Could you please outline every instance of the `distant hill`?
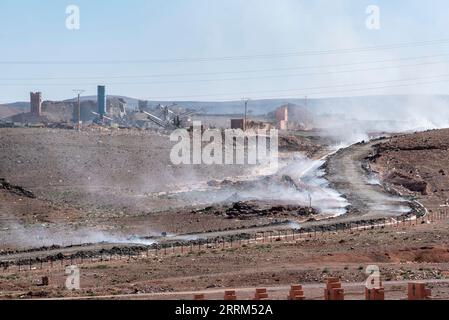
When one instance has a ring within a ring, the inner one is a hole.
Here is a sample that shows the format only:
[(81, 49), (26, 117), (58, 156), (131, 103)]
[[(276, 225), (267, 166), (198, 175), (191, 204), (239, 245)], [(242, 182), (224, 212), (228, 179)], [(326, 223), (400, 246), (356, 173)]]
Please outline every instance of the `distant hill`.
[(10, 105), (0, 105), (0, 119), (8, 118), (9, 117), (25, 112), (25, 110), (21, 108), (17, 107), (14, 107)]
[(30, 108), (30, 103), (28, 102), (12, 102), (14, 103), (3, 104), (2, 106), (12, 107), (15, 108), (23, 110), (23, 112), (28, 112)]

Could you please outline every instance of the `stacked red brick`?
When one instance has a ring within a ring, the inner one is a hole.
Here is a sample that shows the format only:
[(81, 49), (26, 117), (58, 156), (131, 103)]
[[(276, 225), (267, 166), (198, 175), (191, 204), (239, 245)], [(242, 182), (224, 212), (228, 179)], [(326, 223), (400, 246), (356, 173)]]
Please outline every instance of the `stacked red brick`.
[(305, 300), (304, 292), (303, 289), (301, 285), (292, 285), (290, 290), (289, 295), (287, 298), (289, 300)]
[(327, 300), (344, 300), (344, 289), (342, 289), (342, 286), (339, 278), (328, 278), (326, 284), (326, 288), (324, 291), (324, 299)]
[(194, 296), (194, 300), (205, 300), (205, 295), (203, 294), (195, 294)]
[(365, 288), (365, 296), (366, 300), (385, 300), (385, 291), (381, 284), (381, 286), (378, 288), (373, 288), (371, 289)]
[(265, 288), (257, 288), (256, 291), (255, 295), (254, 300), (268, 300), (268, 296), (267, 289)]
[(230, 301), (237, 300), (235, 291), (233, 290), (227, 290), (226, 292), (225, 290), (224, 300), (226, 301)]
[(408, 284), (408, 300), (424, 300), (431, 299), (431, 290), (426, 288), (426, 287), (425, 283), (421, 283), (413, 282)]

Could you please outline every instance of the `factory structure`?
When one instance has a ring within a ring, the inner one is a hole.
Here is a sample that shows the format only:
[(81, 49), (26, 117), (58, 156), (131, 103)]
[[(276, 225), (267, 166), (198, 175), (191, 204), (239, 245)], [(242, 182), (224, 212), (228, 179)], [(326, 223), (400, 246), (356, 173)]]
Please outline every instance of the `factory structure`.
[(105, 85), (98, 85), (96, 89), (97, 93), (95, 98), (86, 97), (82, 98), (78, 95), (78, 98), (69, 100), (59, 101), (44, 101), (42, 92), (30, 92), (29, 111), (13, 115), (1, 120), (2, 125), (13, 126), (51, 127), (70, 128), (81, 128), (80, 124), (88, 125), (92, 124), (128, 128), (134, 127), (148, 129), (158, 129), (172, 130), (178, 128), (188, 128), (192, 121), (191, 116), (197, 112), (195, 110), (176, 105), (178, 104), (149, 106), (148, 101), (142, 100), (136, 101), (135, 105), (130, 105), (125, 97), (115, 96), (107, 96), (107, 89)]
[(29, 112), (20, 113), (3, 119), (1, 123), (11, 123), (15, 126), (35, 126), (62, 127), (66, 128), (75, 127), (82, 123), (86, 125), (103, 125), (116, 127), (173, 130), (179, 128), (190, 128), (192, 123), (192, 115), (204, 120), (203, 125), (215, 127), (246, 130), (269, 129), (276, 128), (283, 131), (288, 130), (312, 130), (314, 126), (314, 120), (312, 114), (303, 106), (289, 103), (279, 107), (273, 112), (263, 115), (255, 115), (247, 116), (253, 111), (247, 112), (247, 101), (246, 99), (244, 118), (241, 114), (227, 115), (222, 115), (219, 121), (212, 119), (215, 115), (199, 114), (197, 109), (187, 108), (176, 104), (166, 105), (159, 104), (150, 106), (149, 101), (143, 100), (132, 100), (118, 96), (107, 96), (107, 89), (105, 85), (97, 85), (96, 97), (89, 97), (60, 101), (44, 101), (42, 92), (30, 92)]

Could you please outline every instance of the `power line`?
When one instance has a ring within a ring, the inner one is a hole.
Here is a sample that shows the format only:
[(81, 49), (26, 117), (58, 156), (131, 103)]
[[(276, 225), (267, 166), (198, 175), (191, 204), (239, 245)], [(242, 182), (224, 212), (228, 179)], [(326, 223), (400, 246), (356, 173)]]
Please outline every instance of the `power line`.
[[(433, 79), (437, 79), (447, 77), (449, 77), (449, 74), (443, 74), (441, 75), (433, 76), (416, 78), (402, 79), (382, 81), (361, 83), (360, 82), (347, 84), (323, 86), (306, 87), (293, 89), (266, 90), (258, 91), (254, 91), (236, 92), (230, 93), (210, 94), (202, 95), (180, 96), (155, 96), (150, 98), (155, 99), (165, 99), (172, 100), (170, 99), (192, 98), (199, 97), (203, 98), (206, 97), (229, 96), (235, 96), (243, 94), (260, 94), (269, 93), (290, 92), (294, 93), (299, 91), (307, 93), (311, 90), (327, 89), (334, 88), (341, 88), (359, 86), (366, 86), (378, 84), (381, 85), (390, 83), (415, 81)], [(442, 80), (434, 81), (431, 83), (436, 83)], [(446, 83), (446, 80), (442, 81)]]
[[(45, 80), (65, 80), (70, 79), (70, 80), (103, 79), (107, 78), (111, 79), (144, 78), (174, 77), (196, 76), (207, 75), (234, 74), (257, 73), (276, 71), (303, 70), (306, 69), (315, 69), (332, 68), (380, 63), (395, 62), (415, 60), (428, 59), (439, 57), (447, 57), (449, 54), (440, 54), (434, 55), (412, 57), (369, 61), (348, 63), (335, 64), (321, 65), (301, 66), (285, 67), (281, 68), (259, 69), (232, 71), (208, 72), (180, 73), (172, 73), (148, 75), (106, 76), (108, 75), (100, 76), (70, 77), (44, 77), (22, 78), (0, 78), (0, 81), (22, 81)], [(446, 61), (434, 62), (435, 63), (445, 63)]]
[[(316, 92), (312, 92), (307, 91), (297, 92), (287, 95), (263, 96), (255, 96), (250, 99), (255, 100), (280, 99), (285, 98), (294, 99), (298, 99), (303, 98), (303, 94), (308, 94), (308, 97), (313, 96), (332, 94), (339, 93), (350, 93), (368, 91), (382, 89), (394, 88), (403, 87), (407, 87), (421, 85), (425, 85), (439, 83), (444, 83), (449, 82), (449, 79), (443, 79), (441, 80), (429, 81), (404, 84), (391, 85), (371, 87), (361, 88), (347, 89), (339, 90), (335, 90)], [(233, 97), (221, 101), (237, 101), (238, 99), (236, 95)], [(293, 94), (299, 96), (297, 97), (291, 95)], [(447, 76), (449, 77), (449, 73)]]
[[(382, 89), (396, 88), (401, 87), (407, 87), (421, 85), (425, 85), (439, 83), (444, 83), (449, 82), (449, 79), (445, 79), (441, 80), (423, 82), (419, 82), (407, 84), (403, 84), (383, 86), (375, 87), (359, 88), (343, 90), (338, 90), (319, 92), (311, 93), (305, 92), (296, 94), (301, 95), (307, 93), (310, 95), (323, 95), (339, 93), (349, 93), (367, 91)], [(283, 96), (267, 97), (257, 97), (252, 99), (266, 99), (287, 98), (285, 97), (291, 98), (295, 98), (288, 95), (281, 95)]]
[(67, 60), (53, 61), (49, 60), (45, 61), (29, 60), (1, 60), (0, 64), (21, 64), (25, 65), (36, 64), (46, 65), (53, 64), (53, 65), (60, 64), (134, 64), (159, 63), (174, 63), (197, 62), (224, 61), (246, 60), (259, 59), (264, 59), (285, 58), (297, 56), (315, 56), (337, 54), (342, 54), (384, 50), (388, 50), (402, 48), (438, 45), (445, 45), (449, 43), (449, 39), (440, 39), (438, 40), (432, 40), (416, 42), (410, 42), (372, 46), (341, 49), (322, 50), (310, 51), (301, 51), (285, 53), (259, 54), (252, 55), (230, 56), (204, 58), (178, 58), (164, 59), (120, 60)]
[[(448, 63), (449, 61), (441, 61), (437, 62), (430, 62), (413, 64), (377, 67), (369, 68), (346, 70), (308, 73), (290, 74), (272, 75), (253, 77), (240, 77), (228, 78), (206, 79), (171, 80), (165, 81), (130, 82), (110, 82), (104, 84), (111, 85), (135, 85), (158, 84), (192, 83), (216, 82), (227, 81), (255, 80), (264, 79), (288, 78), (295, 77), (317, 76), (326, 75), (330, 75), (350, 73), (354, 72), (375, 71), (392, 69), (431, 65), (436, 65), (446, 63)], [(0, 86), (55, 86), (96, 85), (96, 83), (21, 83), (17, 84), (8, 83), (4, 84), (0, 84)]]

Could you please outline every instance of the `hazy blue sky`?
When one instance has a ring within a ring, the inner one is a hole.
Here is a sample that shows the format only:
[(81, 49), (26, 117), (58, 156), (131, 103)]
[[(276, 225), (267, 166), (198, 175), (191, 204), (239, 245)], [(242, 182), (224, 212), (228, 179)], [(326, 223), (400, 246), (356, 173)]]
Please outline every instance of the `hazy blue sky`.
[[(286, 96), (297, 97), (308, 93), (311, 97), (370, 94), (421, 93), (447, 93), (449, 83), (439, 80), (449, 80), (449, 66), (449, 41), (436, 44), (381, 50), (354, 51), (335, 54), (277, 56), (261, 59), (241, 59), (174, 62), (170, 59), (208, 58), (261, 55), (354, 48), (432, 40), (449, 39), (449, 4), (447, 0), (236, 0), (44, 0), (0, 0), (0, 103), (27, 99), (31, 90), (42, 90), (45, 99), (61, 99), (73, 96), (72, 88), (86, 89), (86, 94), (95, 94), (97, 84), (106, 84), (108, 93), (126, 95), (139, 98), (173, 100), (227, 100), (247, 96), (254, 98)], [(81, 15), (81, 30), (71, 31), (65, 27), (66, 5), (79, 5)], [(367, 5), (377, 5), (380, 9), (381, 30), (370, 30), (365, 26)], [(87, 61), (89, 64), (47, 64), (35, 62)], [(392, 86), (410, 78), (413, 86)], [(126, 60), (116, 64), (94, 63), (108, 61)], [(135, 62), (142, 60), (169, 59), (164, 62), (159, 61)], [(357, 90), (374, 86), (380, 86), (375, 90)], [(306, 68), (321, 65), (325, 68)], [(7, 63), (12, 61), (29, 63)]]

